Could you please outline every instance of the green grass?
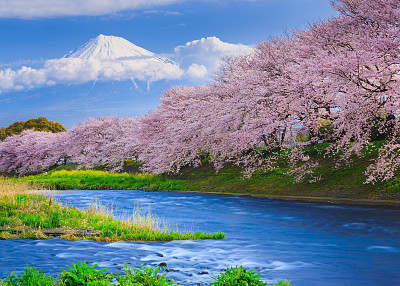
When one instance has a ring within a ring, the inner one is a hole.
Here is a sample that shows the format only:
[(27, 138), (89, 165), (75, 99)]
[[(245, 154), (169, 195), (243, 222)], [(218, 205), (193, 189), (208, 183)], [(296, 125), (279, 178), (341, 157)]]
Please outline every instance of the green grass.
[[(303, 182), (294, 183), (294, 177), (286, 174), (289, 169), (283, 161), (279, 163), (279, 167), (269, 172), (258, 172), (248, 179), (243, 177), (243, 171), (239, 166), (227, 164), (217, 172), (205, 159), (203, 164), (197, 167), (187, 166), (182, 168), (179, 174), (172, 175), (168, 174), (160, 175), (137, 173), (114, 173), (105, 171), (89, 170), (60, 170), (60, 168), (75, 168), (76, 166), (61, 166), (47, 174), (26, 177), (29, 181), (44, 183), (50, 188), (61, 189), (70, 189), (129, 190), (134, 189), (152, 191), (162, 190), (166, 191), (171, 190), (207, 192), (265, 195), (320, 197), (331, 197), (338, 198), (380, 200), (400, 200), (400, 175), (387, 183), (365, 184), (366, 177), (364, 173), (373, 159), (377, 157), (378, 149), (384, 142), (378, 141), (373, 144), (370, 152), (361, 158), (353, 156), (351, 166), (344, 165), (336, 169), (337, 157), (329, 157), (325, 158), (319, 153), (330, 144), (320, 144), (314, 147), (307, 147), (307, 151), (311, 158), (317, 160), (321, 163), (315, 170), (314, 176), (322, 178), (318, 181), (313, 183), (309, 182), (311, 177), (306, 178)], [(134, 172), (139, 171), (140, 163), (128, 161), (125, 166), (125, 171)]]
[[(66, 269), (62, 268), (62, 273), (56, 277), (44, 274), (43, 272), (27, 265), (24, 272), (18, 276), (12, 273), (7, 277), (0, 280), (0, 286), (35, 286), (39, 285), (46, 286), (84, 286), (88, 285), (97, 286), (109, 286), (113, 285), (124, 286), (180, 286), (174, 281), (169, 279), (166, 274), (160, 275), (159, 273), (161, 269), (158, 267), (154, 268), (150, 266), (143, 269), (138, 269), (125, 265), (123, 269), (124, 275), (108, 273), (106, 268), (100, 269), (96, 269), (97, 265), (88, 266), (85, 261), (66, 266)], [(257, 277), (261, 275), (253, 274), (253, 270), (249, 270), (246, 268), (236, 266), (227, 269), (225, 273), (221, 273), (217, 278), (212, 278), (216, 281), (209, 286), (264, 286), (268, 285)], [(290, 286), (292, 282), (282, 280), (271, 286)], [(112, 284), (112, 278), (116, 280)]]
[(34, 266), (30, 267), (26, 265), (24, 272), (19, 276), (13, 273), (12, 273), (7, 277), (0, 280), (1, 284), (0, 285), (14, 286), (18, 285), (29, 286), (38, 286), (36, 285), (49, 286), (56, 285), (57, 281), (53, 276), (44, 274), (43, 271), (35, 269)]
[(359, 158), (354, 160), (353, 165), (337, 169), (333, 168), (335, 162), (327, 160), (315, 170), (315, 175), (321, 176), (321, 180), (312, 184), (306, 180), (300, 183), (293, 183), (293, 177), (285, 174), (289, 169), (282, 167), (267, 173), (256, 173), (249, 179), (243, 178), (242, 170), (236, 166), (228, 165), (216, 172), (212, 166), (207, 163), (199, 167), (184, 167), (179, 175), (166, 176), (133, 174), (90, 170), (84, 171), (56, 171), (47, 175), (39, 175), (27, 177), (29, 181), (44, 183), (50, 188), (61, 189), (93, 189), (106, 190), (110, 189), (123, 190), (145, 190), (149, 191), (162, 190), (166, 191), (171, 190), (245, 194), (291, 196), (328, 197), (358, 199), (400, 200), (400, 179), (394, 179), (387, 183), (363, 184), (366, 178), (363, 174), (369, 163), (369, 158)]
[[(306, 177), (301, 183), (294, 183), (294, 176), (285, 174), (289, 171), (288, 165), (281, 161), (279, 167), (269, 172), (257, 172), (249, 179), (243, 177), (243, 170), (239, 167), (235, 165), (226, 165), (217, 172), (211, 165), (207, 163), (195, 168), (189, 166), (182, 168), (180, 174), (167, 176), (166, 178), (179, 180), (184, 183), (180, 190), (193, 191), (202, 191), (244, 194), (267, 195), (290, 196), (320, 197), (376, 200), (400, 200), (400, 179), (395, 178), (388, 182), (372, 184), (365, 184), (366, 177), (364, 174), (372, 160), (377, 157), (378, 150), (384, 142), (380, 141), (374, 143), (369, 153), (365, 152), (365, 156), (361, 158), (353, 155), (351, 164), (347, 166), (343, 165), (339, 168), (335, 168), (337, 161), (337, 156), (324, 158), (319, 152), (327, 148), (329, 144), (320, 144), (314, 147), (307, 147), (306, 150), (312, 159), (317, 160), (320, 164), (315, 170), (314, 176), (322, 179), (316, 182), (310, 182), (311, 177)], [(400, 178), (400, 171), (397, 176)]]
[[(0, 227), (6, 228), (12, 230), (19, 230), (22, 232), (15, 234), (11, 234), (11, 231), (7, 230), (0, 232), (0, 239), (18, 238), (47, 238), (40, 229), (57, 228), (71, 229), (80, 228), (98, 231), (98, 236), (86, 237), (82, 238), (108, 242), (121, 240), (132, 241), (164, 241), (194, 239), (222, 239), (226, 236), (222, 232), (208, 234), (200, 232), (190, 232), (180, 233), (177, 231), (169, 231), (166, 226), (162, 227), (163, 223), (160, 219), (150, 213), (144, 214), (138, 209), (135, 210), (132, 216), (123, 220), (115, 220), (111, 210), (97, 202), (84, 211), (67, 207), (53, 200), (49, 201), (43, 194), (37, 193), (30, 193), (29, 190), (36, 187), (25, 182), (3, 179), (0, 178)], [(71, 239), (81, 239), (72, 234), (65, 234), (62, 238)]]
[(106, 190), (121, 190), (132, 189), (156, 191), (159, 190), (175, 190), (181, 188), (181, 182), (177, 180), (172, 180), (164, 178), (158, 175), (143, 173), (127, 174), (129, 173), (118, 173), (96, 170), (57, 170), (46, 173), (44, 173), (34, 176), (28, 176), (27, 179), (33, 182), (45, 182), (47, 187), (61, 190), (70, 189)]

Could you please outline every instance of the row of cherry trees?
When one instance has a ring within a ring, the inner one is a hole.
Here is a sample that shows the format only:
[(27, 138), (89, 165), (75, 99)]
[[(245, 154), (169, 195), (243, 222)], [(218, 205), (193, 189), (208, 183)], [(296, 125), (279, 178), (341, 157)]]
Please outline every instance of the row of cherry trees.
[(278, 160), (284, 157), (292, 167), (291, 174), (295, 174), (300, 181), (306, 175), (311, 180), (319, 180), (312, 176), (312, 171), (319, 163), (307, 157), (303, 145), (296, 143), (300, 133), (307, 137), (308, 143), (315, 144), (321, 139), (332, 142), (326, 151), (326, 156), (339, 155), (338, 164), (349, 163), (352, 154), (362, 156), (362, 150), (368, 147), (371, 141), (382, 138), (387, 139), (376, 160), (367, 170), (368, 182), (390, 179), (400, 164), (398, 153), (400, 149), (398, 123), (400, 96), (399, 76), (400, 68), (400, 2), (396, 0), (338, 0), (331, 3), (340, 15), (311, 25), (307, 29), (291, 32), (284, 36), (271, 38), (259, 44), (252, 54), (227, 59), (215, 76), (214, 81), (205, 86), (172, 88), (162, 94), (161, 102), (153, 112), (139, 118), (101, 118), (89, 119), (65, 133), (57, 134), (30, 131), (11, 137), (0, 143), (0, 172), (15, 170), (21, 173), (32, 171), (38, 166), (45, 168), (62, 158), (71, 157), (76, 161), (88, 166), (107, 164), (112, 168), (118, 168), (123, 160), (132, 155), (143, 162), (145, 170), (157, 173), (168, 172), (178, 172), (182, 166), (200, 164), (202, 156), (209, 156), (217, 168), (227, 163), (240, 164), (249, 175), (256, 170), (266, 170), (275, 168)]
[(32, 173), (45, 170), (51, 166), (57, 164), (62, 164), (70, 161), (90, 168), (99, 165), (106, 165), (112, 170), (118, 170), (123, 164), (124, 160), (133, 156), (137, 147), (136, 138), (138, 118), (127, 117), (122, 119), (111, 117), (102, 117), (98, 118), (92, 118), (80, 123), (79, 125), (66, 132), (56, 133), (28, 130), (23, 131), (21, 134), (8, 137), (3, 141), (0, 141), (0, 172), (9, 173), (14, 171), (20, 174)]
[(148, 144), (141, 145), (141, 156), (148, 170), (157, 172), (174, 171), (189, 163), (198, 164), (202, 154), (210, 155), (213, 162), (218, 166), (230, 161), (244, 166), (249, 175), (255, 170), (275, 168), (279, 156), (274, 151), (290, 147), (290, 152), (283, 153), (292, 167), (292, 174), (296, 174), (299, 180), (311, 172), (319, 163), (311, 161), (300, 144), (288, 144), (295, 142), (300, 130), (307, 129), (310, 143), (315, 143), (322, 138), (333, 143), (326, 151), (326, 155), (339, 155), (338, 164), (349, 163), (352, 154), (363, 156), (362, 150), (368, 147), (372, 140), (384, 138), (388, 141), (381, 149), (377, 161), (367, 169), (368, 182), (390, 179), (399, 165), (398, 151), (400, 146), (397, 142), (399, 133), (397, 121), (400, 101), (399, 70), (400, 2), (396, 0), (342, 0), (331, 2), (340, 15), (326, 21), (313, 24), (305, 30), (295, 31), (284, 37), (272, 38), (258, 45), (254, 53), (250, 55), (228, 59), (215, 76), (215, 81), (206, 86), (196, 87), (178, 87), (165, 92), (157, 109), (146, 117), (140, 138), (145, 138)]

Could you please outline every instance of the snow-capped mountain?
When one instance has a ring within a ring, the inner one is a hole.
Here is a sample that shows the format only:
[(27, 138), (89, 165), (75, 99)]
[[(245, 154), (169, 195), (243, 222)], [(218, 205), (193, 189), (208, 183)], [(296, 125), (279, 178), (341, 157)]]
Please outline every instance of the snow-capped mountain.
[[(184, 72), (178, 64), (167, 58), (156, 54), (137, 46), (130, 42), (120, 37), (112, 36), (99, 35), (65, 56), (61, 59), (55, 60), (47, 64), (48, 67), (56, 66), (58, 71), (61, 66), (64, 71), (72, 70), (76, 74), (79, 70), (80, 78), (84, 78), (84, 82), (92, 80), (113, 80), (122, 81), (124, 80), (152, 82), (162, 80), (172, 80), (181, 78)], [(65, 72), (61, 73), (64, 77)]]
[(115, 60), (144, 59), (153, 60), (164, 63), (177, 65), (176, 63), (169, 59), (158, 55), (136, 45), (123, 38), (114, 36), (107, 36), (100, 34), (100, 35), (90, 40), (83, 45), (72, 51), (63, 57), (66, 58), (78, 58), (83, 60), (96, 59), (104, 61)]

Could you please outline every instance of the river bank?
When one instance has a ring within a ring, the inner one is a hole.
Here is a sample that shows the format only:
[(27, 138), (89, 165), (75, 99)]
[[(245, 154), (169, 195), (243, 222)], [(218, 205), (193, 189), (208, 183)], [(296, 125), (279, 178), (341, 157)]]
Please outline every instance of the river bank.
[[(227, 235), (225, 240), (194, 240), (150, 242), (149, 243), (124, 241), (109, 243), (90, 241), (69, 241), (60, 239), (42, 240), (11, 240), (3, 241), (0, 250), (0, 255), (4, 255), (0, 275), (8, 275), (13, 270), (22, 271), (29, 259), (18, 258), (18, 253), (32, 253), (30, 257), (35, 257), (35, 266), (41, 267), (44, 271), (56, 274), (57, 268), (80, 260), (86, 260), (91, 264), (98, 264), (100, 268), (107, 268), (114, 273), (118, 273), (124, 262), (131, 263), (133, 267), (155, 266), (165, 263), (169, 269), (176, 270), (168, 273), (170, 278), (185, 286), (208, 285), (212, 282), (210, 276), (215, 277), (230, 266), (241, 265), (255, 270), (255, 273), (262, 275), (261, 279), (271, 285), (284, 278), (293, 281), (293, 285), (299, 286), (372, 285), (397, 285), (399, 261), (399, 230), (400, 215), (399, 210), (338, 206), (270, 200), (257, 198), (203, 193), (154, 191), (150, 192), (130, 190), (61, 190), (53, 193), (60, 202), (83, 210), (98, 199), (107, 205), (113, 204), (114, 214), (118, 217), (123, 217), (132, 213), (135, 204), (140, 204), (144, 210), (150, 209), (156, 215), (164, 218), (166, 222), (183, 230), (202, 231), (210, 233), (221, 231)], [(210, 274), (198, 274), (206, 272)]]
[(26, 238), (33, 239), (44, 239), (56, 237), (72, 240), (78, 240), (85, 239), (110, 242), (117, 241), (163, 241), (195, 239), (222, 239), (226, 236), (221, 233), (183, 232), (171, 231), (167, 226), (163, 226), (163, 221), (149, 212), (144, 214), (140, 209), (134, 209), (130, 216), (118, 220), (114, 218), (112, 209), (98, 201), (92, 202), (84, 211), (64, 205), (42, 191), (31, 192), (32, 189), (41, 189), (39, 185), (28, 182), (0, 178), (0, 239)]
[[(246, 195), (281, 200), (312, 202), (332, 204), (357, 205), (398, 208), (400, 200), (400, 180), (395, 178), (388, 182), (381, 182), (374, 184), (364, 184), (366, 178), (364, 174), (369, 158), (355, 160), (353, 165), (334, 170), (329, 167), (320, 166), (314, 175), (322, 178), (314, 183), (306, 180), (295, 184), (292, 177), (286, 174), (287, 168), (278, 168), (270, 172), (256, 173), (250, 178), (243, 178), (242, 168), (232, 165), (227, 165), (217, 171), (210, 164), (205, 163), (197, 167), (190, 166), (182, 168), (179, 174), (167, 174), (159, 175), (140, 173), (140, 169), (137, 163), (127, 163), (122, 173), (93, 170), (75, 170), (77, 166), (60, 166), (50, 172), (21, 178), (21, 180), (26, 180), (46, 184), (49, 188), (61, 190), (75, 189), (102, 190), (130, 190), (161, 191), (171, 191), (208, 192), (242, 196)], [(333, 162), (326, 162), (326, 164), (333, 164)]]
[(188, 193), (199, 193), (218, 194), (231, 196), (261, 198), (271, 200), (282, 201), (306, 203), (311, 203), (327, 205), (346, 206), (354, 206), (369, 207), (389, 209), (400, 209), (400, 201), (388, 200), (377, 200), (355, 199), (344, 198), (322, 197), (291, 196), (268, 195), (258, 194), (236, 193), (222, 192), (206, 192), (186, 191), (182, 191), (176, 190), (176, 192)]

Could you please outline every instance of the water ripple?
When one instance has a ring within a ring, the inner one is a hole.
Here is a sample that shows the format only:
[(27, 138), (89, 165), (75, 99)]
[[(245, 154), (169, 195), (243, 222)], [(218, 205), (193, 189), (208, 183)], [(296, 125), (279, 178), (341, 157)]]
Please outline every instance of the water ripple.
[(224, 231), (228, 237), (224, 240), (153, 242), (149, 243), (137, 242), (118, 242), (110, 243), (87, 241), (68, 241), (60, 239), (44, 240), (25, 240), (19, 239), (0, 241), (0, 276), (4, 277), (14, 271), (19, 274), (27, 263), (53, 274), (59, 274), (62, 267), (81, 260), (86, 260), (88, 264), (97, 264), (101, 267), (109, 268), (111, 272), (121, 272), (125, 262), (135, 267), (156, 266), (163, 262), (167, 264), (168, 276), (183, 285), (207, 285), (222, 271), (230, 266), (241, 265), (254, 269), (268, 285), (282, 278), (292, 279), (295, 286), (380, 285), (400, 285), (400, 211), (339, 206), (328, 206), (302, 203), (282, 202), (248, 197), (244, 198), (220, 195), (170, 192), (112, 191), (57, 191), (58, 200), (83, 209), (99, 198), (103, 203), (114, 206), (114, 215), (123, 217), (132, 214), (135, 204), (139, 203), (145, 211), (150, 208), (152, 212), (164, 218), (169, 225), (177, 226), (180, 230), (191, 229), (207, 232)]

